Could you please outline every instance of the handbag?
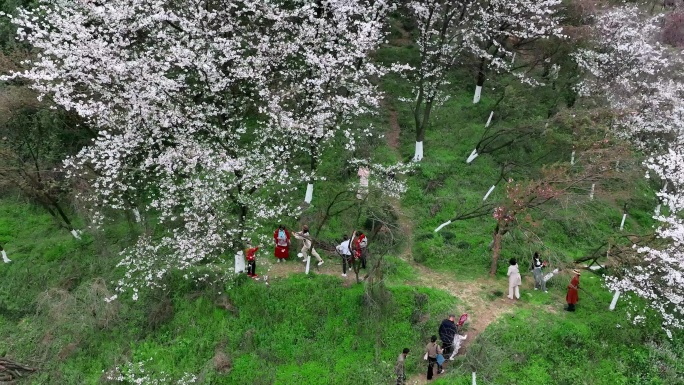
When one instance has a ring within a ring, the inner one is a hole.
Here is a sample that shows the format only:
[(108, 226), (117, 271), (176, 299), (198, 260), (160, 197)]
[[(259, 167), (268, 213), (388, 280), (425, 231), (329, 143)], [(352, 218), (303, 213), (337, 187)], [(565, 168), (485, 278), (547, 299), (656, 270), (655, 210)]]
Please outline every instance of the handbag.
[(428, 353), (426, 352), (423, 358), (423, 360), (427, 361), (428, 359)]
[(445, 360), (444, 356), (440, 353), (441, 354), (437, 354), (436, 358), (437, 364), (441, 366), (444, 362)]

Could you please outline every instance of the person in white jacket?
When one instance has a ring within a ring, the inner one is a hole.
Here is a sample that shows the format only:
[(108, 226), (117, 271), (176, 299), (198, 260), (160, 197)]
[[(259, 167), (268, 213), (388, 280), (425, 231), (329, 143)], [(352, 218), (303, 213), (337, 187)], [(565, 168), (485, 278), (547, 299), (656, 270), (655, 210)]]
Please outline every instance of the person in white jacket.
[(317, 260), (320, 267), (324, 262), (323, 260), (313, 247), (312, 239), (309, 233), (309, 229), (307, 225), (304, 225), (302, 231), (293, 233), (294, 237), (299, 240), (302, 240), (303, 244), (301, 251), (302, 257), (304, 258), (304, 262), (307, 262), (309, 257), (308, 253), (310, 252)]
[(509, 262), (510, 265), (507, 272), (509, 284), (509, 291), (508, 298), (512, 300), (515, 293), (515, 298), (518, 299), (520, 298), (519, 286), (521, 285), (521, 276), (519, 272), (519, 268), (517, 262), (515, 258), (511, 258)]
[(351, 269), (352, 258), (351, 249), (351, 241), (347, 235), (343, 235), (343, 240), (336, 248), (337, 252), (342, 256), (342, 265), (343, 271), (342, 276), (345, 277), (347, 276), (347, 269), (348, 265)]

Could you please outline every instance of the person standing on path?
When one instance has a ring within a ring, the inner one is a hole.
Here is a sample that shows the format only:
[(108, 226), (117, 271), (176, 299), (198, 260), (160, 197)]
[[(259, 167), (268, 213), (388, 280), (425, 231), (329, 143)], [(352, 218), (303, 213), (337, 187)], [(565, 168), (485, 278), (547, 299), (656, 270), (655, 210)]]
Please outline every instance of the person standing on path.
[(258, 276), (255, 271), (256, 267), (256, 259), (255, 255), (259, 248), (260, 247), (252, 247), (251, 241), (247, 241), (247, 249), (245, 250), (245, 254), (247, 261), (247, 275), (253, 278)]
[(366, 269), (367, 257), (367, 250), (368, 240), (363, 232), (359, 231), (360, 232), (354, 232), (353, 238), (354, 240), (354, 249), (355, 257), (359, 259), (361, 263), (361, 268)]
[(302, 240), (303, 244), (301, 251), (302, 257), (304, 258), (304, 262), (307, 262), (310, 257), (308, 256), (309, 251), (318, 261), (318, 266), (322, 265), (324, 262), (320, 256), (313, 247), (312, 239), (309, 233), (309, 229), (307, 225), (304, 225), (301, 232), (294, 232), (295, 239)]
[(437, 364), (438, 368), (437, 374), (442, 374), (443, 372), (442, 366), (437, 362), (437, 355), (443, 353), (442, 349), (437, 343), (437, 336), (433, 335), (430, 342), (426, 346), (425, 350), (427, 357), (428, 364), (427, 373), (427, 380), (431, 380), (434, 375), (434, 365)]
[(275, 253), (274, 253), (278, 263), (285, 259), (289, 257), (290, 236), (285, 226), (281, 224), (278, 228), (274, 233), (275, 247)]
[(351, 247), (350, 249), (351, 242), (347, 235), (343, 235), (343, 240), (336, 248), (337, 252), (341, 255), (342, 259), (342, 267), (343, 271), (342, 276), (345, 277), (347, 276), (347, 266), (351, 267), (352, 260)]
[(395, 366), (395, 372), (397, 379), (396, 385), (404, 385), (406, 380), (405, 369), (405, 361), (407, 356), (410, 351), (409, 348), (404, 348), (402, 352), (398, 357), (397, 362)]
[(573, 271), (574, 275), (569, 285), (568, 284), (568, 289), (566, 297), (566, 301), (568, 305), (565, 310), (573, 312), (575, 311), (575, 306), (578, 301), (578, 294), (580, 274), (578, 270), (574, 269)]
[(508, 298), (512, 300), (515, 293), (515, 299), (520, 299), (519, 287), (521, 284), (521, 277), (517, 263), (516, 258), (511, 258), (509, 262), (510, 265), (507, 272), (509, 284), (509, 291)]
[(443, 345), (444, 354), (445, 356), (450, 355), (453, 351), (453, 341), (458, 329), (455, 321), (456, 317), (455, 314), (449, 314), (448, 318), (443, 320), (439, 328), (438, 333)]
[(533, 274), (535, 282), (534, 290), (540, 289), (547, 293), (546, 285), (542, 271), (542, 268), (545, 267), (545, 263), (541, 261), (541, 259), (538, 253), (539, 252), (535, 252), (533, 257), (532, 264)]

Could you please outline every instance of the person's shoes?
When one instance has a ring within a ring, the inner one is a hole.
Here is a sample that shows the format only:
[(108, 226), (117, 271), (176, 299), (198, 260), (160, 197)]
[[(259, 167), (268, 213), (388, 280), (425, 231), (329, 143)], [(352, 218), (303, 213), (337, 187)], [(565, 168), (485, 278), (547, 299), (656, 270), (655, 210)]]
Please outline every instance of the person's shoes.
[(317, 265), (319, 266), (323, 264), (325, 262), (322, 260), (320, 261), (319, 261)]
[(343, 277), (347, 277), (347, 275), (348, 274), (344, 273), (340, 275)]
[(544, 293), (548, 293), (548, 290), (544, 290)]
[(277, 260), (277, 263), (281, 263), (281, 259), (279, 257)]
[(539, 289), (535, 287), (534, 289), (535, 291)]
[(436, 373), (439, 375), (444, 373), (444, 372), (443, 368), (442, 370), (440, 370)]

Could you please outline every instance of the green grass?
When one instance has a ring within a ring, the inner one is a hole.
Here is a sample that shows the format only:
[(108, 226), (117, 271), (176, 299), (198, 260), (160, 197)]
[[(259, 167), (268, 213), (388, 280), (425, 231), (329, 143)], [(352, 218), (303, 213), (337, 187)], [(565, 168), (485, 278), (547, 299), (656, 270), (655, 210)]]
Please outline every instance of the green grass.
[[(612, 296), (602, 286), (600, 277), (588, 273), (581, 276), (581, 287), (589, 293), (580, 290), (580, 301), (574, 314), (561, 310), (563, 289), (552, 289), (549, 296), (538, 292), (522, 293), (522, 304), (511, 316), (507, 316), (489, 327), (470, 348), (468, 356), (455, 362), (457, 369), (435, 384), (467, 384), (472, 370), (478, 373), (478, 383), (500, 383), (521, 385), (546, 383), (559, 384), (684, 384), (684, 346), (677, 337), (669, 342), (660, 328), (656, 317), (651, 317), (642, 325), (634, 325), (628, 320), (629, 302), (624, 296), (618, 303), (617, 309), (612, 312), (607, 309)], [(558, 277), (563, 283), (570, 277)]]
[[(392, 365), (403, 347), (413, 349), (406, 366), (409, 373), (423, 373), (422, 348), (447, 312), (463, 312), (467, 305), (445, 292), (407, 285), (417, 280), (418, 270), (398, 257), (410, 235), (414, 261), (459, 280), (470, 281), (488, 273), (491, 257), (489, 245), (495, 223), (491, 215), (453, 223), (436, 234), (433, 229), (458, 213), (481, 204), (484, 194), (498, 178), (502, 162), (525, 163), (526, 159), (542, 159), (536, 164), (511, 169), (510, 177), (518, 181), (539, 176), (540, 165), (569, 160), (574, 133), (563, 126), (495, 153), (480, 156), (469, 166), (465, 160), (482, 134), (488, 116), (501, 92), (507, 96), (496, 108), (495, 126), (543, 125), (556, 91), (544, 86), (532, 92), (506, 77), (495, 77), (486, 83), (481, 103), (472, 105), (473, 77), (467, 68), (451, 74), (450, 100), (435, 110), (425, 142), (425, 158), (406, 179), (409, 189), (400, 203), (413, 228), (411, 234), (398, 234), (396, 243), (381, 235), (371, 247), (385, 256), (383, 288), (367, 291), (365, 285), (344, 286), (339, 278), (297, 274), (265, 285), (241, 277), (227, 287), (201, 282), (186, 282), (177, 273), (165, 278), (166, 290), (145, 290), (137, 303), (124, 298), (112, 305), (103, 301), (124, 273), (116, 268), (118, 252), (130, 244), (140, 230), (117, 217), (101, 232), (87, 234), (78, 242), (40, 209), (15, 199), (0, 199), (0, 239), (13, 263), (0, 265), (0, 353), (41, 368), (23, 382), (33, 384), (96, 384), (106, 372), (129, 361), (145, 362), (148, 372), (176, 379), (193, 372), (205, 384), (379, 384), (392, 382)], [(467, 384), (474, 368), (483, 384), (681, 384), (684, 343), (665, 339), (654, 316), (645, 325), (633, 326), (627, 319), (627, 301), (621, 301), (617, 312), (606, 311), (611, 295), (602, 287), (600, 278), (585, 273), (581, 285), (596, 298), (583, 295), (576, 314), (562, 312), (567, 276), (549, 281), (550, 294), (525, 291), (515, 311), (488, 328), (438, 384)], [(623, 204), (629, 205), (625, 234), (651, 228), (654, 199), (653, 188), (644, 180), (604, 182), (596, 199), (576, 205), (556, 201), (530, 213), (535, 225), (512, 231), (504, 237), (498, 281), (501, 287), (482, 292), (488, 301), (501, 301), (507, 258), (520, 258), (523, 271), (528, 257), (538, 249), (559, 268), (608, 241), (617, 239)], [(409, 160), (413, 156), (415, 135), (410, 105), (397, 99), (410, 96), (411, 86), (393, 74), (381, 81), (388, 96), (386, 103), (397, 112), (401, 131), (399, 148), (395, 151), (377, 136), (359, 146), (357, 155), (388, 163)], [(356, 179), (356, 170), (331, 147), (324, 152), (319, 171), (327, 180), (316, 182), (313, 204), (298, 218), (282, 218), (290, 228), (306, 222), (315, 230), (332, 198)], [(360, 208), (353, 196), (333, 208), (350, 207), (323, 225), (318, 240), (333, 244), (344, 234), (367, 224), (372, 215), (382, 215), (395, 230), (400, 221), (386, 200), (375, 202), (373, 208)], [(416, 61), (415, 47), (387, 47), (376, 52), (378, 61)], [(387, 133), (390, 111), (385, 111), (353, 122), (361, 127), (372, 125)], [(503, 199), (504, 187), (500, 183), (488, 200), (495, 202)], [(231, 303), (232, 312), (219, 305)]]

